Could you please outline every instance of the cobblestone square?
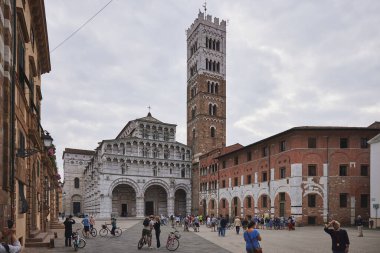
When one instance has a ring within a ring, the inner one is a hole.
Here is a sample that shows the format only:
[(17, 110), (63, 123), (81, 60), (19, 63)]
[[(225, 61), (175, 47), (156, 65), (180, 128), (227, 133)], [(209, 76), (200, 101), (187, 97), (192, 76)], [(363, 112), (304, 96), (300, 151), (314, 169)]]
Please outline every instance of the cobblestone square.
[[(331, 238), (323, 231), (323, 227), (317, 227), (306, 227), (298, 228), (294, 231), (278, 230), (260, 230), (263, 239), (261, 243), (265, 253), (278, 253), (303, 252), (307, 253), (326, 252), (331, 252)], [(162, 226), (161, 241), (161, 249), (156, 249), (156, 241), (153, 234), (153, 243), (154, 249), (152, 250), (145, 246), (140, 250), (137, 249), (137, 243), (141, 235), (142, 225), (142, 221), (136, 220), (125, 220), (119, 219), (118, 226), (123, 229), (123, 233), (118, 239), (109, 235), (105, 237), (99, 237), (86, 239), (87, 243), (86, 247), (77, 251), (82, 253), (99, 252), (143, 252), (158, 251), (167, 252), (165, 245), (168, 234), (172, 229), (167, 226)], [(177, 227), (181, 234), (180, 245), (176, 252), (190, 253), (195, 252), (201, 253), (202, 252), (225, 253), (229, 252), (236, 253), (245, 253), (245, 245), (242, 233), (238, 236), (234, 230), (227, 230), (225, 237), (218, 237), (218, 234), (202, 225), (199, 233), (191, 232), (183, 232), (183, 227)], [(355, 228), (347, 228), (351, 243), (350, 250), (351, 253), (375, 253), (379, 252), (380, 246), (380, 230), (364, 230), (364, 237), (357, 237), (357, 232)], [(31, 253), (47, 252), (52, 253), (73, 252), (74, 248), (64, 247), (64, 230), (57, 230), (59, 238), (55, 240), (55, 249), (35, 248), (27, 248), (22, 252)], [(96, 228), (99, 230), (101, 226), (106, 221), (97, 221)], [(78, 223), (76, 227), (81, 227)]]

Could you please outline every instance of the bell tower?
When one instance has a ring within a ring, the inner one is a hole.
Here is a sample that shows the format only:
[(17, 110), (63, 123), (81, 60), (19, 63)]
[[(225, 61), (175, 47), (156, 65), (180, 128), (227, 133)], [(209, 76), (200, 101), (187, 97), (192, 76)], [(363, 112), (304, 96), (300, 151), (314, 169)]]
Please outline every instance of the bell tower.
[(193, 158), (193, 162), (197, 162), (200, 155), (208, 152), (216, 148), (224, 147), (226, 142), (226, 21), (220, 21), (218, 18), (199, 12), (198, 17), (191, 26), (187, 30), (187, 145), (192, 148)]

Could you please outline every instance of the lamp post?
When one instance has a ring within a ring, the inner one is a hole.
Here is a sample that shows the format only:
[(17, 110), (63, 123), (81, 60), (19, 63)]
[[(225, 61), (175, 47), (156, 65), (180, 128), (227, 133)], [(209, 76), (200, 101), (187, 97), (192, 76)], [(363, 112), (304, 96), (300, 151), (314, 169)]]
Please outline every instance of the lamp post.
[[(25, 158), (37, 153), (41, 152), (44, 150), (34, 149), (26, 149), (22, 147), (17, 150), (16, 157)], [(42, 139), (44, 144), (44, 148), (47, 149), (51, 147), (52, 145), (53, 139), (50, 135), (45, 129), (43, 132)]]

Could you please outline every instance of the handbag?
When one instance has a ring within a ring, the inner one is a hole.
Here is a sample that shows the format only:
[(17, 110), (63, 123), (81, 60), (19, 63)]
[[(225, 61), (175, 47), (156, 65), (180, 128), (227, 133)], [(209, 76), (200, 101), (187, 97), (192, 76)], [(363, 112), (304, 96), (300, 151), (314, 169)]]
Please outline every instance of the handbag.
[[(254, 248), (252, 252), (255, 253), (263, 253), (263, 251), (261, 247), (259, 242), (258, 241), (259, 246), (258, 248)], [(249, 233), (247, 232), (246, 232), (251, 242), (252, 246), (254, 245), (253, 241)]]

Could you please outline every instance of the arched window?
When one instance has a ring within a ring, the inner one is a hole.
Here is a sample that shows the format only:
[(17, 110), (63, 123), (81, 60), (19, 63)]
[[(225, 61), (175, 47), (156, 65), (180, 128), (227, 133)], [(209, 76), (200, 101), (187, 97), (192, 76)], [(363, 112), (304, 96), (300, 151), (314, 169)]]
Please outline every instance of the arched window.
[(217, 49), (216, 48), (216, 42), (217, 41), (213, 40), (213, 50)]
[(212, 82), (211, 85), (211, 93), (214, 93), (214, 82)]
[(209, 39), (209, 44), (208, 48), (211, 49), (212, 47), (212, 39)]
[(216, 62), (214, 60), (213, 65), (213, 66), (212, 70), (215, 71), (216, 71)]
[(220, 63), (218, 61), (216, 70), (219, 74), (220, 70)]
[(211, 72), (212, 68), (212, 61), (210, 59), (209, 64), (208, 70), (210, 70)]
[(196, 133), (194, 128), (192, 131), (193, 140), (194, 138), (195, 140)]
[(182, 169), (181, 172), (181, 177), (184, 178), (185, 178), (185, 169)]
[(218, 94), (218, 83), (216, 83), (215, 86), (215, 93)]
[(207, 82), (208, 86), (208, 91), (210, 94), (211, 91), (210, 82), (209, 81)]
[(215, 127), (211, 127), (210, 130), (210, 134), (213, 139), (215, 136)]
[(206, 37), (206, 47), (208, 47), (208, 37)]
[(79, 188), (80, 187), (80, 183), (79, 178), (75, 178), (74, 181), (74, 188)]
[(216, 116), (217, 114), (217, 106), (215, 105), (213, 105), (213, 111), (212, 109), (213, 113), (212, 115)]
[(213, 108), (212, 104), (209, 104), (209, 115), (214, 115), (212, 113), (214, 112), (212, 112)]
[(194, 119), (196, 114), (196, 108), (195, 106), (192, 110), (192, 119)]
[(210, 69), (209, 68), (209, 62), (207, 58), (206, 59), (206, 70)]
[(220, 51), (220, 43), (218, 40), (216, 43), (216, 50), (219, 51)]

